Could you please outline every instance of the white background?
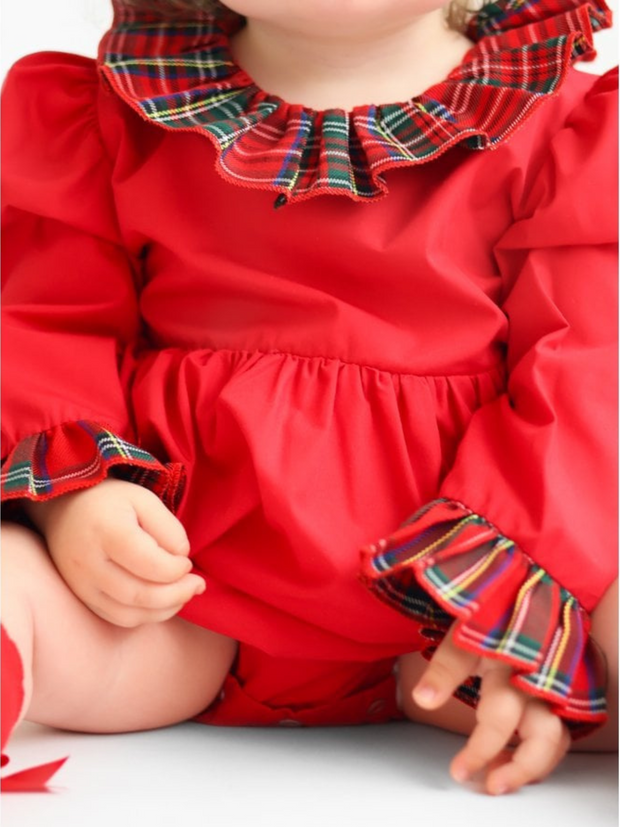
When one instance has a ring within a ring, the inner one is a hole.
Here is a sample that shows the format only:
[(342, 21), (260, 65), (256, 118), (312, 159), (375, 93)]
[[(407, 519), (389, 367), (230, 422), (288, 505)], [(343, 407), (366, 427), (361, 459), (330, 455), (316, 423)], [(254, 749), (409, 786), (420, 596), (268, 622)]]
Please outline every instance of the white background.
[(612, 755), (570, 754), (551, 777), (514, 795), (493, 797), (453, 783), (448, 774), (449, 761), (463, 744), (460, 736), (408, 723), (338, 728), (222, 728), (188, 723), (158, 731), (117, 735), (70, 734), (25, 723), (16, 734), (9, 749), (14, 770), (70, 755), (56, 777), (53, 794), (11, 794), (2, 796), (2, 827), (423, 827), (618, 827), (617, 759)]
[[(109, 0), (1, 0), (2, 21), (0, 73), (3, 77), (13, 62), (23, 55), (40, 50), (68, 51), (95, 57), (99, 39), (111, 21), (111, 5)], [(617, 24), (614, 29), (596, 34), (595, 41), (599, 56), (593, 63), (577, 63), (578, 67), (587, 71), (602, 72), (617, 64)], [(619, 0), (610, 0), (610, 6), (616, 10)]]

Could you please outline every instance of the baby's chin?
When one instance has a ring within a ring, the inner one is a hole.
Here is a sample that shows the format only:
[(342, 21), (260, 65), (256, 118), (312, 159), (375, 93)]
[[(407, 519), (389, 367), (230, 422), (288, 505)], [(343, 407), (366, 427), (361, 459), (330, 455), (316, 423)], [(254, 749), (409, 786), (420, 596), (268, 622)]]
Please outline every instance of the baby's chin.
[(246, 18), (276, 25), (313, 36), (329, 37), (339, 41), (377, 34), (406, 26), (419, 16), (438, 11), (448, 4), (443, 0), (337, 0), (290, 0), (286, 4), (279, 0), (227, 0), (223, 5)]

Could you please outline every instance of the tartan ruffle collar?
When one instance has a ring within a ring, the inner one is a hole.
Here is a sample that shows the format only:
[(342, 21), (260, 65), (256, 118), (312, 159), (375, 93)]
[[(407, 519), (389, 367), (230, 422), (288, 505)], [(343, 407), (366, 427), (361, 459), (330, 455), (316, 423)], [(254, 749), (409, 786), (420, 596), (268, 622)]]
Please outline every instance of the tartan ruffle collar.
[(114, 91), (145, 119), (166, 129), (190, 131), (208, 136), (218, 151), (217, 170), (228, 180), (239, 185), (278, 192), (277, 205), (323, 193), (345, 194), (359, 201), (376, 199), (388, 192), (382, 173), (391, 168), (428, 162), (457, 143), (474, 150), (492, 148), (512, 134), (539, 106), (559, 89), (572, 62), (593, 59), (593, 32), (611, 26), (611, 13), (604, 0), (500, 0), (485, 7), (471, 19), (466, 34), (476, 44), (446, 79), (410, 100), (396, 104), (359, 106), (348, 112), (336, 109), (317, 111), (289, 103), (260, 89), (232, 58), (228, 40), (244, 21), (228, 10), (215, 14), (189, 12), (172, 20), (127, 8), (121, 0), (114, 0), (114, 24), (101, 41), (98, 66)]

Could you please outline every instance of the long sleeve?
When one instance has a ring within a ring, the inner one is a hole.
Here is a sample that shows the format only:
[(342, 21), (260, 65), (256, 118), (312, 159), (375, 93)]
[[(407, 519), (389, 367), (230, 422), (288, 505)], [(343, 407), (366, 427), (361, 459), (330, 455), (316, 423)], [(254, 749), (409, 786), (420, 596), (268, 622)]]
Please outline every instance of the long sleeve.
[(175, 464), (165, 465), (135, 444), (124, 392), (124, 366), (140, 335), (137, 288), (138, 256), (125, 250), (119, 237), (111, 186), (112, 167), (100, 139), (96, 117), (98, 82), (94, 61), (70, 55), (45, 53), (22, 59), (10, 72), (3, 91), (3, 344), (2, 499), (45, 499), (101, 481), (113, 466), (116, 474), (152, 488), (172, 508), (181, 493), (182, 468)]
[[(589, 633), (589, 615), (616, 576), (616, 346), (617, 220), (615, 196), (617, 71), (613, 71), (594, 82), (593, 88), (556, 135), (517, 206), (515, 220), (496, 246), (495, 255), (505, 285), (503, 307), (509, 321), (507, 393), (477, 411), (460, 445), (454, 464), (443, 480), (437, 500), (425, 506), (397, 533), (364, 551), (364, 578), (371, 589), (392, 605), (443, 632), (456, 619), (455, 640), (467, 649), (508, 662), (515, 668), (514, 682), (523, 690), (544, 699), (581, 734), (605, 720), (604, 665)], [(432, 597), (432, 604), (420, 599), (420, 592)]]

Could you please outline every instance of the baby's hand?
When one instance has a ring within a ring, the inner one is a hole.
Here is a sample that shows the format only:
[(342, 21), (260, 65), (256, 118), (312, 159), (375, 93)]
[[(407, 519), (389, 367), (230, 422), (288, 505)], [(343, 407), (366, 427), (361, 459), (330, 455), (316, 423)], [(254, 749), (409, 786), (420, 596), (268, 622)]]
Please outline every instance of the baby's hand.
[[(481, 658), (456, 646), (450, 632), (441, 643), (413, 692), (414, 701), (421, 707), (428, 710), (438, 709), (450, 698), (457, 687), (471, 675), (479, 675), (482, 679), (480, 698), (476, 712), (477, 723), (465, 746), (453, 759), (450, 770), (455, 781), (464, 782), (480, 771), (486, 771), (485, 787), (490, 794), (500, 794), (516, 791), (523, 785), (541, 780), (553, 771), (567, 752), (570, 744), (570, 736), (566, 727), (545, 703), (529, 696), (515, 688), (510, 682), (511, 668), (495, 659)], [(506, 749), (516, 731), (519, 742), (513, 752)]]
[(206, 588), (204, 579), (190, 573), (189, 543), (183, 526), (154, 493), (136, 484), (110, 478), (94, 486), (42, 503), (28, 503), (25, 510), (45, 536), (51, 557), (64, 580), (80, 600), (97, 615), (112, 624), (128, 628), (169, 619), (175, 615), (189, 599)]

